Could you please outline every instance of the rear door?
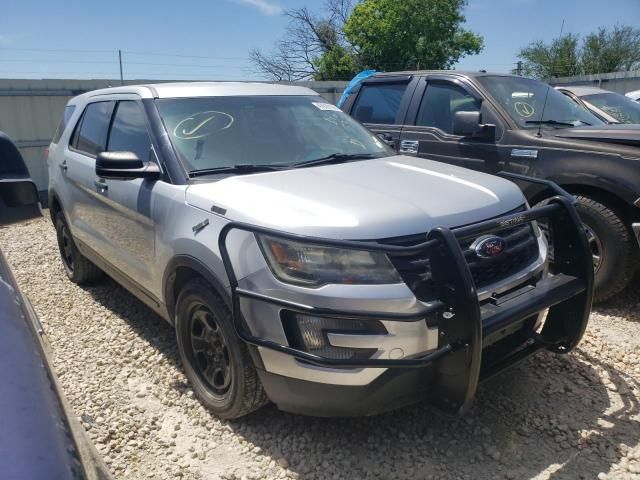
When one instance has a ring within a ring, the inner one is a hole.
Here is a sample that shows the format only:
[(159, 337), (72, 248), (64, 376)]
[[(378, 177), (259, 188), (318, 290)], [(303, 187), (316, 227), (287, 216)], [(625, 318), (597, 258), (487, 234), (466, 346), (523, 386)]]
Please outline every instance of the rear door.
[(115, 101), (97, 101), (87, 104), (75, 128), (70, 141), (64, 152), (64, 157), (60, 166), (66, 179), (68, 197), (65, 207), (66, 214), (74, 238), (85, 244), (95, 251), (104, 254), (106, 245), (105, 240), (100, 232), (107, 228), (103, 225), (110, 221), (104, 217), (101, 206), (100, 189), (95, 172), (95, 157), (106, 148), (109, 124), (115, 104)]
[(351, 115), (362, 123), (369, 129), (397, 151), (399, 147), (400, 138), (402, 127), (415, 87), (417, 80), (410, 76), (391, 76), (389, 77), (376, 77), (365, 80), (360, 87), (350, 109)]
[(403, 154), (413, 155), (478, 170), (495, 171), (499, 160), (499, 155), (495, 139), (476, 139), (453, 134), (453, 119), (456, 112), (463, 111), (480, 111), (482, 115), (482, 122), (496, 125), (496, 139), (500, 137), (503, 130), (498, 121), (497, 117), (483, 100), (482, 96), (469, 85), (457, 79), (436, 76), (422, 79), (416, 90), (413, 100), (407, 114), (406, 124), (402, 131), (399, 151)]

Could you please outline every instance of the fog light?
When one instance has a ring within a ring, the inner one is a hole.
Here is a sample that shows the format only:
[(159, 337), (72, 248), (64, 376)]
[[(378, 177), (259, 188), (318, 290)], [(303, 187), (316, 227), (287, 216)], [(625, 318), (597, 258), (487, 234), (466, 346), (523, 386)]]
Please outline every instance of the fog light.
[(325, 343), (322, 332), (322, 324), (323, 326), (322, 318), (303, 315), (299, 315), (297, 318), (298, 325), (303, 342), (309, 350), (313, 350), (320, 349), (326, 346)]
[(372, 334), (376, 335), (388, 333), (381, 321), (373, 320), (345, 319), (311, 316), (288, 311), (282, 311), (282, 322), (289, 345), (294, 348), (323, 357), (334, 359), (342, 359), (369, 358), (376, 353), (377, 348), (355, 348), (337, 347), (330, 344), (327, 335), (329, 333), (340, 333), (360, 335)]

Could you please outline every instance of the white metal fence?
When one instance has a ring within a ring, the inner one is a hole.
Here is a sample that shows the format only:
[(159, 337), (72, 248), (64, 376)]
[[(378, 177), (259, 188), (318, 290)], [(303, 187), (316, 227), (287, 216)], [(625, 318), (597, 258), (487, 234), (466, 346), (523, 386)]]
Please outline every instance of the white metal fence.
[(640, 90), (640, 71), (629, 71), (625, 72), (617, 72), (602, 74), (585, 75), (568, 77), (555, 78), (548, 81), (553, 85), (573, 85), (594, 86), (619, 93), (624, 94), (630, 91)]

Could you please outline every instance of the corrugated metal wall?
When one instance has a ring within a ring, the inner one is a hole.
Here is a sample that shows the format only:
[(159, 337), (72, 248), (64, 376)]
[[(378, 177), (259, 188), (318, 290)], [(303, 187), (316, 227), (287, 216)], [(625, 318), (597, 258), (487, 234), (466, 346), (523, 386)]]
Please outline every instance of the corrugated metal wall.
[(573, 85), (592, 86), (601, 88), (623, 94), (636, 90), (640, 90), (640, 71), (630, 71), (626, 72), (617, 72), (602, 74), (584, 75), (580, 76), (556, 78), (549, 80), (549, 83), (553, 85)]
[[(48, 178), (44, 151), (49, 144), (67, 102), (71, 97), (90, 90), (120, 85), (118, 80), (99, 80), (48, 79), (40, 80), (16, 79), (0, 79), (0, 130), (9, 135), (16, 143), (24, 157), (32, 177), (41, 193), (47, 190)], [(348, 82), (302, 82), (298, 84), (314, 89), (330, 102), (336, 103)], [(136, 80), (124, 82), (126, 84), (155, 83), (171, 80)]]

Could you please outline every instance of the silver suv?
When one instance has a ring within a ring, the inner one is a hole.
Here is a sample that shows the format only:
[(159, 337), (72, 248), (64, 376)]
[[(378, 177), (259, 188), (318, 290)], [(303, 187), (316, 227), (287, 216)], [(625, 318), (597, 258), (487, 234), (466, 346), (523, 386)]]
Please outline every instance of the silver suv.
[[(591, 305), (593, 275), (589, 248), (569, 197), (551, 183), (557, 194), (546, 206), (530, 210), (519, 188), (509, 180), (428, 160), (396, 155), (377, 137), (307, 87), (246, 83), (177, 83), (107, 88), (72, 98), (49, 149), (49, 203), (66, 275), (76, 283), (94, 281), (105, 271), (174, 326), (184, 369), (199, 400), (218, 415), (229, 419), (245, 415), (271, 400), (284, 410), (315, 415), (368, 415), (428, 398), (442, 410), (458, 414), (469, 406), (479, 381), (543, 347), (565, 353), (576, 345), (584, 332)], [(534, 220), (545, 217), (554, 238), (555, 271), (549, 275), (547, 242)]]

